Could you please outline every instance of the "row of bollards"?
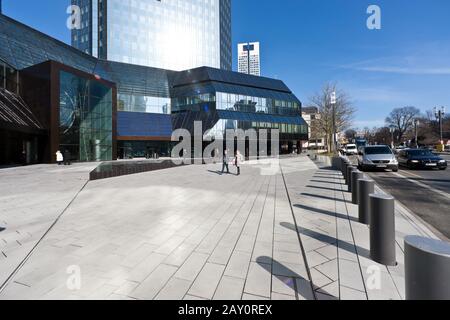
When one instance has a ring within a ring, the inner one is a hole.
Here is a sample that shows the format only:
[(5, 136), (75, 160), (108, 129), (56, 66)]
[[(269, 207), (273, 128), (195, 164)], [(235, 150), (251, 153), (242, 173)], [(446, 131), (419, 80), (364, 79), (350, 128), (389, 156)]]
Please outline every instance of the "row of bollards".
[(364, 174), (348, 162), (342, 159), (342, 168), (349, 191), (352, 195), (352, 203), (359, 206), (359, 222), (370, 226), (370, 250), (372, 260), (384, 265), (393, 266), (397, 265), (396, 258), (395, 225), (395, 199), (390, 196), (375, 194), (375, 181), (364, 178)]
[[(375, 194), (375, 181), (365, 178), (363, 173), (358, 170), (346, 158), (342, 158), (340, 167), (349, 191), (352, 195), (352, 203), (359, 206), (358, 214), (360, 223), (370, 226), (370, 256), (373, 261), (388, 266), (396, 266), (396, 243), (395, 220), (395, 200), (391, 195)], [(416, 236), (412, 236), (405, 239), (405, 266), (406, 300), (450, 300), (450, 243)]]
[(393, 266), (397, 265), (396, 258), (395, 221), (395, 200), (393, 197), (379, 194), (375, 194), (375, 182), (369, 179), (365, 179), (363, 173), (345, 159), (341, 159), (342, 163), (341, 168), (344, 175), (348, 190), (352, 195), (352, 203), (359, 206), (359, 222), (370, 226), (370, 251), (372, 260), (384, 265)]

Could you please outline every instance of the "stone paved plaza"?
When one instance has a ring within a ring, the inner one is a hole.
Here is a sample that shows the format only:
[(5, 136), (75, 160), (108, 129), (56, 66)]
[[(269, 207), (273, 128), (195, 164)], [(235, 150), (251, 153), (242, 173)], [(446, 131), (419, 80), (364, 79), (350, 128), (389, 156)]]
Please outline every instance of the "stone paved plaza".
[[(369, 259), (369, 228), (357, 222), (357, 207), (351, 203), (340, 173), (304, 157), (281, 159), (281, 170), (271, 175), (263, 175), (259, 165), (244, 165), (241, 176), (218, 174), (219, 165), (191, 166), (91, 182), (87, 183), (88, 173), (96, 165), (84, 164), (71, 167), (39, 166), (0, 170), (0, 285), (4, 284), (0, 293), (0, 299), (206, 299), (239, 300), (278, 299), (297, 300), (328, 299), (404, 299), (403, 239), (407, 235), (423, 235), (434, 238), (433, 233), (398, 203), (396, 212), (398, 267), (379, 266)], [(375, 265), (381, 272), (381, 287), (375, 289), (366, 284)], [(73, 270), (80, 271), (80, 288), (75, 290), (69, 286)]]

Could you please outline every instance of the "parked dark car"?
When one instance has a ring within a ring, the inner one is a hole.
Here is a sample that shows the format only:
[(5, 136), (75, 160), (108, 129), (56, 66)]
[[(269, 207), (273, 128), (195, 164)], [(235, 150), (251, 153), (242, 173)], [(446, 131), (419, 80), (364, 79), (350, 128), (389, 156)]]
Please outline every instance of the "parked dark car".
[(399, 152), (398, 159), (399, 165), (406, 167), (410, 169), (435, 169), (446, 170), (447, 166), (447, 161), (433, 153), (431, 150), (423, 149), (409, 149)]

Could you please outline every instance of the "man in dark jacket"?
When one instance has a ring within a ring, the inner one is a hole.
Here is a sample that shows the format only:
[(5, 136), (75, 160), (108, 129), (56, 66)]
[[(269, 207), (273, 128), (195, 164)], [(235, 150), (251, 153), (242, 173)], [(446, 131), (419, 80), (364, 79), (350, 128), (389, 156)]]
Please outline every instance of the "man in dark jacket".
[(225, 169), (227, 170), (227, 174), (231, 173), (229, 171), (229, 163), (228, 150), (225, 150), (223, 156), (223, 160), (222, 175), (225, 171)]
[(64, 153), (64, 165), (69, 165), (70, 167), (71, 163), (71, 155), (70, 151), (66, 149)]

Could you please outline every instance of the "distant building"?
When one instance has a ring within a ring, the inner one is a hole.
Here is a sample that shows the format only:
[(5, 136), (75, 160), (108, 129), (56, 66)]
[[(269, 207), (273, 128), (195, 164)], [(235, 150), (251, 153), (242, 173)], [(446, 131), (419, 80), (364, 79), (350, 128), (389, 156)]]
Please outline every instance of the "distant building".
[(257, 76), (261, 76), (260, 50), (260, 42), (253, 42), (251, 43), (244, 43), (238, 44), (238, 73), (244, 73)]
[(322, 150), (326, 148), (326, 140), (325, 136), (314, 136), (313, 132), (314, 128), (314, 120), (320, 119), (320, 115), (318, 109), (315, 107), (304, 107), (302, 110), (302, 116), (305, 121), (308, 125), (308, 141), (303, 144), (303, 148), (308, 149), (312, 149), (316, 150), (317, 149)]

